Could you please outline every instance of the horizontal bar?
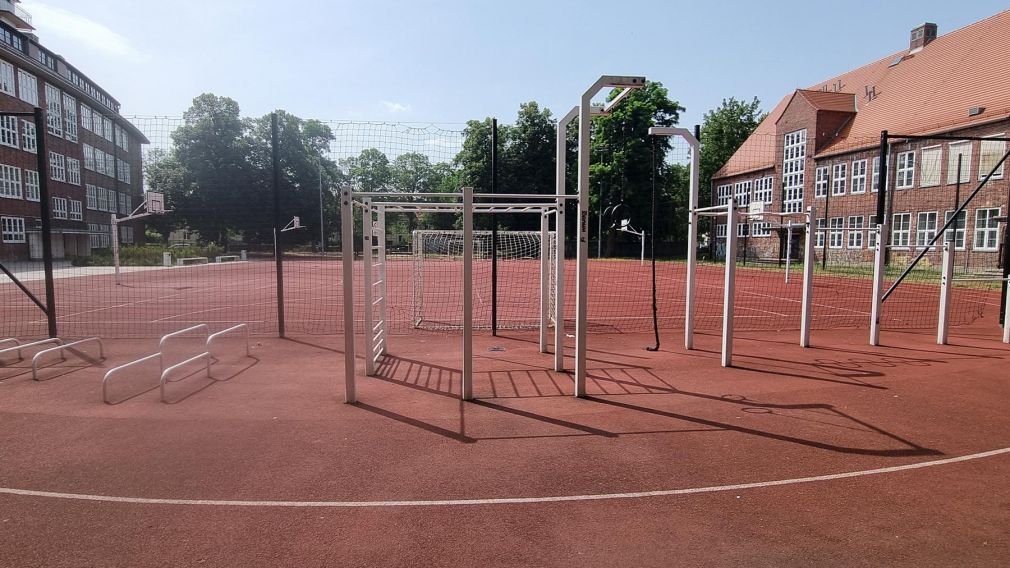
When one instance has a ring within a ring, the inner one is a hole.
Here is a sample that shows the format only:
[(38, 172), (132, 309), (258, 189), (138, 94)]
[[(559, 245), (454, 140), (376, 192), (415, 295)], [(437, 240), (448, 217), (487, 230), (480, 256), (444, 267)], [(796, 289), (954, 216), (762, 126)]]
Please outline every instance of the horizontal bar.
[(113, 368), (108, 371), (103, 378), (102, 383), (102, 388), (103, 402), (110, 404), (107, 395), (107, 385), (110, 378), (115, 374), (122, 370), (124, 370), (146, 362), (156, 358), (160, 359), (162, 353), (158, 352), (119, 366)]
[(104, 360), (104, 348), (102, 340), (96, 337), (92, 337), (68, 343), (40, 351), (33, 357), (32, 364), (32, 370), (33, 380), (39, 381), (37, 375), (38, 363), (44, 355), (53, 352), (61, 351), (70, 348), (86, 343), (97, 342), (99, 346), (99, 354), (100, 360)]
[(1002, 137), (989, 137), (967, 136), (937, 135), (911, 135), (893, 134), (887, 133), (887, 139), (922, 140), (941, 140), (964, 141), (1010, 141), (1010, 138)]
[(409, 193), (403, 192), (362, 192), (352, 191), (351, 193), (352, 197), (385, 197), (400, 196), (423, 197), (455, 197), (462, 198), (463, 193), (450, 193), (428, 192), (413, 192)]
[(999, 282), (1010, 281), (1010, 278), (961, 278), (955, 277), (951, 280), (954, 282)]
[(250, 335), (248, 327), (245, 323), (241, 323), (209, 335), (206, 341), (206, 350), (210, 354), (213, 341), (225, 335), (239, 330), (240, 329), (244, 330), (246, 345), (246, 356), (251, 356), (250, 345)]
[(175, 364), (163, 370), (160, 380), (160, 386), (162, 402), (166, 402), (165, 391), (166, 380), (169, 375), (177, 369), (185, 366), (205, 358), (208, 362), (207, 365), (208, 377), (209, 375), (209, 365), (210, 353), (205, 351), (190, 358)]
[(20, 359), (21, 355), (21, 351), (27, 348), (54, 343), (60, 345), (64, 344), (62, 340), (58, 338), (47, 338), (49, 339), (40, 340), (19, 345), (15, 347), (7, 348), (0, 350), (0, 356), (16, 350)]
[(565, 194), (566, 195), (548, 194), (533, 194), (511, 193), (496, 193), (492, 194), (488, 193), (475, 193), (473, 198), (492, 199), (504, 199), (508, 198), (517, 199), (542, 199), (548, 201), (573, 200), (577, 200), (580, 196)]

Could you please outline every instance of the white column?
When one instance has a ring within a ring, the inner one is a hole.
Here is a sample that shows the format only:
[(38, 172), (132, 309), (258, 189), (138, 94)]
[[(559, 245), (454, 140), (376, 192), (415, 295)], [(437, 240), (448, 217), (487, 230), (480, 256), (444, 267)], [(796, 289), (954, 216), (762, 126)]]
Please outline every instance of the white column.
[(366, 198), (363, 202), (362, 222), (363, 272), (363, 300), (364, 322), (365, 355), (365, 376), (374, 376), (375, 366), (373, 358), (374, 352), (374, 338), (375, 330), (373, 281), (373, 211), (370, 199)]
[[(869, 345), (874, 346), (879, 345), (880, 333), (880, 314), (882, 305), (881, 301), (884, 273), (884, 247), (883, 238), (884, 236), (883, 225), (879, 224), (875, 227), (876, 235), (876, 243), (874, 255), (874, 260), (872, 282), (871, 313), (870, 332)], [(826, 250), (822, 253), (826, 254)]]
[(945, 240), (943, 245), (942, 260), (942, 268), (940, 288), (940, 294), (939, 311), (937, 335), (937, 344), (945, 346), (948, 342), (950, 305), (952, 298), (953, 263), (954, 257), (952, 248), (953, 243)]
[(473, 400), (473, 395), (473, 295), (472, 291), (473, 277), (472, 273), (473, 255), (473, 187), (463, 187), (463, 315), (462, 319), (463, 327), (463, 365), (461, 383), (461, 400)]
[(1010, 344), (1010, 293), (1008, 293), (1004, 301), (1004, 310), (1003, 339), (1003, 343)]
[(692, 137), (688, 140), (691, 144), (690, 184), (689, 198), (688, 235), (687, 278), (685, 294), (685, 349), (693, 349), (693, 340), (695, 304), (698, 227), (699, 218), (696, 211), (698, 204), (699, 180), (699, 156), (700, 152), (698, 142)]
[[(805, 234), (803, 263), (803, 283), (801, 315), (800, 347), (810, 347), (810, 330), (812, 306), (813, 278), (814, 266), (816, 262), (814, 255), (815, 206), (809, 206), (807, 210), (805, 222)], [(791, 224), (789, 230), (791, 235)]]
[(590, 110), (592, 92), (582, 95), (579, 111), (578, 174), (578, 220), (576, 302), (575, 359), (575, 396), (580, 397), (586, 394), (587, 371), (586, 367), (587, 349), (588, 267), (588, 239), (590, 150), (591, 121)]
[(540, 249), (541, 254), (540, 265), (540, 294), (539, 347), (541, 353), (547, 353), (548, 347), (548, 325), (550, 305), (549, 299), (550, 295), (550, 265), (550, 251), (549, 214), (546, 210), (541, 212)]
[[(554, 310), (555, 332), (554, 350), (555, 356), (555, 371), (563, 371), (566, 334), (565, 325), (565, 270), (566, 200), (559, 200), (557, 213), (555, 221), (556, 257), (555, 312)], [(567, 127), (578, 114), (578, 107), (574, 107), (559, 121), (556, 133), (556, 196), (566, 196)]]
[(380, 282), (378, 291), (380, 298), (378, 316), (379, 322), (381, 323), (380, 330), (382, 334), (379, 340), (381, 347), (377, 350), (376, 356), (384, 354), (388, 351), (388, 334), (389, 326), (387, 316), (387, 277), (386, 254), (386, 232), (385, 211), (384, 207), (379, 206), (377, 210), (378, 240), (378, 258), (379, 272), (378, 277)]
[(722, 355), (721, 362), (723, 367), (732, 367), (735, 297), (735, 274), (737, 239), (737, 216), (735, 208), (735, 200), (732, 196), (727, 205), (727, 221), (725, 254), (726, 258), (724, 288)]
[(355, 377), (354, 314), (353, 271), (353, 213), (351, 191), (350, 187), (345, 186), (340, 193), (341, 221), (341, 245), (342, 267), (344, 349), (345, 403), (353, 403), (357, 401)]

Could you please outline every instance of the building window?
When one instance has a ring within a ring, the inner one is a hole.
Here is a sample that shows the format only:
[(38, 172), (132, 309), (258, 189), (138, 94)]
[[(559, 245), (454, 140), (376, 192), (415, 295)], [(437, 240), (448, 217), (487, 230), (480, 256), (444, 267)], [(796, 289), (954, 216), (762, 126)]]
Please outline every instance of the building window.
[(108, 211), (108, 200), (106, 188), (98, 187), (96, 189), (97, 200), (96, 201), (96, 206), (97, 210), (102, 211)]
[(81, 127), (85, 130), (92, 131), (93, 113), (92, 109), (88, 106), (82, 103), (80, 106), (80, 111)]
[(118, 180), (129, 185), (131, 181), (131, 167), (129, 163), (117, 158), (117, 163), (118, 167), (117, 172), (118, 176)]
[(113, 141), (114, 137), (113, 130), (113, 123), (111, 119), (103, 116), (103, 123), (104, 137), (109, 141)]
[(825, 244), (825, 236), (826, 220), (823, 218), (818, 218), (816, 224), (817, 230), (815, 234), (815, 248), (824, 248)]
[(868, 223), (868, 248), (875, 249), (877, 241), (877, 215), (870, 215)]
[(129, 152), (129, 142), (127, 134), (125, 130), (117, 124), (115, 127), (116, 141), (116, 145), (124, 150), (124, 151)]
[[(965, 183), (971, 179), (970, 175), (972, 154), (972, 141), (953, 142), (949, 146), (947, 180), (947, 184), (954, 184), (958, 182)], [(959, 157), (961, 162), (960, 177), (958, 175), (958, 169)]]
[(942, 147), (938, 146), (923, 148), (921, 151), (921, 168), (919, 184), (920, 187), (930, 187), (939, 185), (941, 177)]
[(67, 175), (67, 182), (76, 185), (81, 185), (80, 161), (74, 158), (66, 157)]
[(94, 171), (101, 174), (106, 175), (105, 166), (104, 152), (96, 148), (93, 149), (94, 159)]
[(14, 69), (13, 65), (5, 61), (0, 61), (0, 92), (12, 96), (16, 96), (16, 92), (14, 75)]
[[(1002, 158), (1006, 151), (1006, 141), (983, 140), (980, 144), (980, 156), (979, 179), (984, 179)], [(1002, 179), (1005, 166), (1005, 162), (995, 171), (990, 179)]]
[(134, 241), (134, 231), (133, 227), (123, 225), (119, 227), (120, 231), (120, 235), (121, 243), (126, 244), (132, 244)]
[(107, 176), (111, 177), (115, 177), (115, 170), (116, 172), (115, 163), (115, 159), (113, 155), (109, 154), (104, 154), (105, 162), (105, 172)]
[(36, 127), (34, 121), (22, 120), (23, 132), (23, 136), (22, 138), (24, 150), (33, 153), (37, 153), (37, 142)]
[(3, 164), (0, 167), (0, 197), (18, 199), (22, 199), (21, 168)]
[[(956, 250), (964, 250), (965, 246), (966, 228), (966, 211), (961, 211), (952, 228), (945, 231), (946, 242), (950, 242), (953, 238)], [(953, 210), (949, 210), (945, 212), (944, 220), (944, 224), (950, 221), (953, 214)]]
[(872, 163), (872, 173), (871, 192), (878, 192), (880, 185), (880, 160), (879, 156), (873, 158)]
[(84, 166), (85, 170), (95, 171), (96, 162), (95, 157), (95, 149), (91, 146), (83, 143), (82, 148), (84, 160)]
[(728, 204), (731, 194), (731, 185), (727, 184), (725, 185), (721, 185), (717, 187), (717, 205), (724, 205)]
[(847, 165), (846, 163), (842, 163), (838, 164), (834, 164), (832, 168), (832, 185), (831, 194), (834, 196), (845, 195), (846, 191)]
[(739, 223), (737, 226), (737, 237), (747, 237), (749, 234), (749, 223)]
[(843, 242), (843, 238), (844, 218), (840, 217), (830, 218), (829, 225), (829, 248), (836, 249), (842, 248)]
[(0, 234), (4, 243), (14, 244), (26, 242), (26, 238), (24, 218), (20, 217), (5, 217), (0, 217)]
[(783, 203), (783, 211), (787, 213), (800, 212), (802, 208), (805, 170), (805, 156), (807, 137), (807, 131), (803, 129), (786, 134), (784, 138), (783, 185), (784, 196)]
[(863, 216), (849, 216), (847, 222), (848, 226), (847, 239), (847, 248), (852, 249), (861, 249), (863, 245)]
[(87, 209), (92, 210), (98, 210), (98, 196), (97, 187), (91, 184), (86, 184), (86, 201)]
[(852, 162), (852, 181), (851, 194), (862, 194), (866, 192), (867, 172), (867, 160), (863, 159), (864, 160), (857, 160)]
[(814, 198), (822, 198), (827, 196), (829, 181), (829, 168), (825, 166), (823, 167), (817, 167), (815, 174), (815, 189)]
[(898, 154), (896, 178), (897, 181), (896, 186), (897, 189), (907, 189), (913, 187), (915, 166), (915, 155), (914, 151), (903, 152)]
[(64, 111), (63, 124), (66, 139), (73, 142), (78, 142), (78, 119), (76, 107), (77, 105), (76, 99), (64, 93), (63, 96), (63, 107)]
[(79, 221), (83, 220), (82, 205), (81, 201), (75, 200), (69, 200), (69, 216), (71, 220), (75, 220)]
[(24, 170), (25, 192), (25, 200), (39, 202), (40, 200), (40, 196), (39, 175), (37, 171), (31, 170)]
[(20, 99), (34, 106), (39, 106), (38, 93), (38, 82), (35, 76), (23, 70), (19, 70), (18, 76)]
[(928, 246), (932, 239), (935, 237), (937, 229), (937, 212), (920, 212), (917, 217), (916, 236), (916, 246), (921, 248)]
[(768, 237), (771, 235), (770, 224), (769, 222), (756, 222), (751, 224), (752, 226), (752, 237)]
[(60, 197), (53, 197), (53, 206), (52, 215), (54, 219), (68, 219), (68, 203), (66, 198)]
[(15, 148), (19, 148), (19, 118), (12, 116), (2, 116), (0, 119), (0, 145), (8, 146)]
[(115, 191), (110, 189), (106, 189), (107, 195), (107, 207), (106, 211), (110, 213), (117, 213), (118, 197), (118, 193)]
[(910, 213), (902, 213), (893, 215), (891, 245), (895, 247), (908, 247), (910, 243)]
[(49, 152), (50, 170), (50, 178), (56, 181), (66, 181), (66, 171), (65, 156), (54, 152)]
[(727, 224), (720, 224), (716, 226), (716, 238), (725, 238), (727, 233)]
[(45, 83), (45, 89), (47, 116), (47, 131), (56, 136), (63, 136), (61, 96), (61, 92), (55, 86)]
[(123, 215), (130, 215), (132, 212), (132, 200), (130, 195), (126, 193), (119, 193), (119, 213)]
[(771, 176), (755, 179), (754, 182), (754, 200), (762, 202), (767, 204), (771, 204), (773, 199), (773, 186), (774, 178)]
[(735, 194), (736, 206), (748, 206), (751, 199), (752, 182), (748, 180), (746, 181), (735, 183)]
[(998, 235), (998, 228), (999, 222), (995, 219), (999, 216), (1000, 208), (985, 208), (976, 210), (976, 216), (973, 248), (976, 250), (995, 251), (997, 249)]

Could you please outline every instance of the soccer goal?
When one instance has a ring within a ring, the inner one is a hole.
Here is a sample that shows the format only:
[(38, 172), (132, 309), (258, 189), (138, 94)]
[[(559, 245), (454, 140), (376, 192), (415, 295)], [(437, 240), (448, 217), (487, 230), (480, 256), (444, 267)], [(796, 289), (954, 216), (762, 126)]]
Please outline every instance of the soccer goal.
[[(546, 307), (546, 319), (553, 324), (557, 244), (555, 231), (499, 231), (497, 235), (499, 298), (498, 329), (533, 330), (541, 325), (541, 313)], [(417, 230), (412, 233), (411, 317), (414, 328), (428, 330), (457, 330), (462, 328), (461, 291), (455, 284), (462, 261), (464, 242), (463, 232), (458, 230)], [(493, 284), (485, 261), (491, 261), (493, 236), (491, 231), (473, 231), (474, 287), (478, 295), (485, 297)], [(476, 306), (473, 315), (474, 329), (491, 329), (491, 306), (485, 302)]]

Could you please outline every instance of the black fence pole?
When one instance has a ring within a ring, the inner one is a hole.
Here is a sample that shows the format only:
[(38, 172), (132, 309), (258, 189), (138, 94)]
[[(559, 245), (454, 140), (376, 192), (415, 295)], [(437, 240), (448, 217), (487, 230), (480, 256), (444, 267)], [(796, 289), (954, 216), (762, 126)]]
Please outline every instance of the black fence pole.
[[(1004, 222), (1004, 230), (1002, 268), (1002, 273), (1000, 311), (1000, 317), (999, 321), (1001, 325), (1006, 325), (1006, 300), (1008, 292), (1008, 277), (1010, 277), (1010, 222)], [(1007, 196), (1007, 204), (1008, 209), (1004, 214), (1005, 217), (1010, 217), (1010, 187), (1008, 187)]]
[(39, 175), (41, 234), (45, 280), (46, 311), (49, 337), (58, 337), (53, 269), (53, 264), (51, 214), (51, 203), (48, 182), (49, 177), (48, 158), (46, 147), (46, 124), (45, 111), (37, 106), (34, 110), (34, 119), (37, 136), (37, 164)]
[(281, 217), (280, 194), (279, 136), (279, 127), (278, 116), (276, 112), (271, 114), (271, 142), (272, 164), (272, 182), (274, 217), (274, 235), (276, 270), (277, 309), (278, 317), (278, 331), (281, 338), (285, 338), (285, 325), (283, 267), (283, 252), (281, 238), (283, 226)]
[[(496, 337), (498, 328), (497, 321), (497, 310), (498, 304), (497, 300), (498, 284), (497, 272), (498, 250), (498, 242), (497, 221), (494, 215), (491, 215), (491, 257), (492, 263), (491, 267), (492, 271), (491, 278), (491, 301), (492, 335)], [(498, 165), (498, 123), (496, 118), (492, 118), (491, 149), (491, 185), (490, 190), (491, 194), (495, 194), (497, 189)]]
[[(880, 138), (877, 206), (876, 211), (877, 223), (883, 226), (887, 226), (886, 219), (886, 198), (888, 174), (888, 163), (887, 159), (889, 152), (889, 138), (887, 130), (882, 130)], [(877, 237), (882, 241), (878, 244), (883, 248), (885, 266), (887, 265), (888, 255), (888, 250), (886, 246), (889, 242), (885, 230)]]
[(655, 246), (656, 224), (657, 195), (656, 191), (657, 165), (657, 156), (658, 136), (652, 136), (652, 180), (650, 238), (651, 272), (651, 292), (653, 325), (655, 340), (655, 346), (645, 348), (649, 351), (658, 351), (660, 347), (660, 338), (658, 328), (658, 314), (657, 295), (656, 272), (656, 255)]
[[(822, 270), (826, 270), (826, 263), (829, 249), (830, 249), (831, 229), (830, 225), (829, 210), (830, 198), (832, 190), (832, 183), (830, 180), (824, 197), (825, 201), (823, 214), (825, 223), (825, 239), (821, 248), (822, 258)], [(816, 185), (816, 170), (815, 172), (815, 187)]]

